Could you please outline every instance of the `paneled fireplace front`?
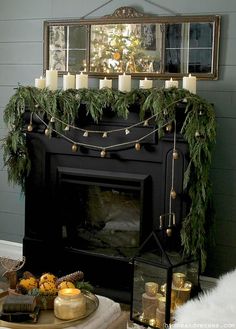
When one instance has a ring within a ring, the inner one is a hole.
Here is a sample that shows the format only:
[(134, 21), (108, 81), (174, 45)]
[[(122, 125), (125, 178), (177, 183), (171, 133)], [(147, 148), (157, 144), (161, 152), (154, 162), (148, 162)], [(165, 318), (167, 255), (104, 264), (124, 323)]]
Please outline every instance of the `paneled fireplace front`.
[[(170, 189), (172, 184), (173, 132), (166, 131), (164, 137), (159, 139), (154, 125), (137, 127), (132, 132), (132, 136), (113, 134), (106, 143), (119, 144), (128, 138), (136, 138), (151, 133), (138, 152), (133, 146), (111, 151), (103, 158), (99, 151), (82, 147), (76, 152), (71, 151), (71, 145), (67, 140), (57, 136), (47, 137), (44, 133), (44, 126), (35, 119), (33, 132), (27, 132), (27, 143), (32, 165), (30, 174), (26, 182), (26, 190), (25, 233), (23, 243), (23, 252), (26, 257), (26, 268), (36, 274), (48, 271), (61, 275), (79, 270), (85, 273), (85, 281), (89, 281), (94, 286), (95, 292), (122, 302), (129, 302), (132, 283), (132, 257), (136, 255), (141, 244), (153, 230), (159, 231), (165, 244), (174, 244), (177, 249), (180, 245), (179, 229), (182, 220), (186, 215), (188, 203), (183, 186), (183, 175), (188, 162), (188, 146), (178, 130), (176, 147), (179, 155), (175, 165), (174, 185), (177, 195), (171, 207), (176, 217), (176, 228), (170, 240), (159, 229), (160, 223), (159, 216), (169, 212)], [(84, 119), (80, 121), (83, 129), (105, 130), (126, 127), (139, 121), (138, 111), (132, 110), (127, 120), (118, 118), (109, 111), (97, 125), (84, 113)], [(105, 140), (95, 133), (88, 141), (99, 146)], [(69, 131), (67, 135), (77, 139), (85, 138), (77, 131)], [(184, 113), (181, 106), (179, 112)]]

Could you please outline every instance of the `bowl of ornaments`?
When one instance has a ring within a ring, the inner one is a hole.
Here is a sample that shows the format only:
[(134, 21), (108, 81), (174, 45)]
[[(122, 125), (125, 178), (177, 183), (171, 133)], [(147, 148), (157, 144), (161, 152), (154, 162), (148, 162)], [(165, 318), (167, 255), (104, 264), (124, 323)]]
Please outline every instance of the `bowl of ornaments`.
[(17, 282), (15, 289), (9, 289), (9, 294), (18, 295), (28, 295), (36, 297), (37, 305), (43, 310), (50, 310), (54, 308), (54, 301), (58, 294), (59, 290), (67, 288), (76, 288), (90, 291), (94, 288), (87, 282), (84, 282), (84, 274), (82, 271), (78, 271), (59, 277), (54, 274), (49, 272), (45, 273), (38, 277), (37, 277), (28, 271), (24, 271), (22, 276)]

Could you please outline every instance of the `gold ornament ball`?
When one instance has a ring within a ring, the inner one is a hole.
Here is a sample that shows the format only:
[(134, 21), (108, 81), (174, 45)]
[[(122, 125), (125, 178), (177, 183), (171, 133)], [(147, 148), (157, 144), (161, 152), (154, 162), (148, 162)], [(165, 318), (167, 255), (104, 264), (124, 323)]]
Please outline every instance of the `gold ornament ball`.
[(167, 132), (171, 132), (172, 130), (172, 126), (173, 125), (170, 124), (166, 125), (166, 130)]
[(78, 148), (79, 147), (75, 144), (72, 145), (72, 150), (73, 152), (77, 152)]
[(135, 146), (136, 151), (140, 151), (141, 147), (140, 143), (136, 143)]
[(179, 155), (177, 151), (175, 149), (173, 152), (173, 159), (176, 160), (179, 158)]
[(33, 129), (33, 128), (32, 124), (29, 124), (27, 128), (27, 129), (30, 133)]
[(106, 151), (104, 150), (102, 150), (100, 154), (103, 159), (106, 155)]
[(175, 199), (177, 195), (177, 193), (173, 190), (172, 189), (170, 194), (172, 199)]
[(46, 128), (44, 133), (45, 133), (46, 136), (49, 136), (50, 134), (50, 130), (47, 128)]
[(171, 228), (167, 228), (166, 231), (167, 236), (169, 236), (169, 238), (172, 234), (172, 229)]

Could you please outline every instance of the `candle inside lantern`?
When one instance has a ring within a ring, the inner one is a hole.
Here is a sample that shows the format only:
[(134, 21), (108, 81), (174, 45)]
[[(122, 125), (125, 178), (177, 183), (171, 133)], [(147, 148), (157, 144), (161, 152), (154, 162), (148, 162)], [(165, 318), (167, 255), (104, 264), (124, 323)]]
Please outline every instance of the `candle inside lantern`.
[(57, 70), (49, 69), (51, 70), (46, 70), (46, 87), (53, 91), (57, 89), (58, 81), (58, 72)]
[(184, 286), (185, 282), (186, 276), (185, 274), (180, 272), (175, 272), (177, 273), (173, 273), (173, 286), (177, 288), (182, 288)]
[(76, 75), (76, 89), (88, 88), (88, 75), (83, 73), (82, 71), (81, 73)]
[(174, 287), (173, 286), (172, 291), (175, 296), (174, 301), (173, 299), (174, 305), (171, 307), (174, 309), (175, 309), (180, 306), (187, 302), (189, 300), (192, 286), (191, 282), (185, 282), (184, 286), (180, 288), (176, 288)]
[(75, 76), (70, 74), (69, 71), (67, 75), (63, 75), (63, 90), (72, 89), (76, 88), (75, 87)]
[(156, 316), (156, 311), (158, 304), (158, 297), (162, 297), (160, 296), (162, 295), (157, 293), (155, 296), (148, 296), (147, 293), (143, 293), (142, 296), (142, 305), (143, 315), (145, 320), (149, 320), (155, 318)]
[(99, 82), (99, 89), (106, 88), (112, 88), (112, 81), (111, 79), (107, 79), (106, 76), (104, 79), (100, 79)]
[(156, 315), (156, 310), (158, 303), (158, 298), (162, 296), (162, 295), (158, 293), (158, 289), (159, 287), (157, 283), (153, 282), (146, 282), (145, 285), (145, 293), (142, 294), (142, 303), (143, 315), (146, 320), (148, 320), (155, 319)]
[(189, 90), (191, 93), (196, 94), (196, 77), (191, 75), (190, 73), (188, 77), (183, 77), (183, 88)]
[(153, 282), (146, 282), (145, 285), (145, 291), (148, 296), (156, 296), (156, 295), (158, 291), (158, 287), (159, 287), (157, 283)]
[(145, 79), (144, 80), (140, 80), (139, 85), (140, 89), (151, 89), (153, 86), (153, 82), (152, 80), (148, 80), (145, 76)]
[(174, 87), (178, 88), (178, 81), (177, 80), (173, 80), (171, 77), (170, 80), (166, 80), (165, 83), (165, 88), (170, 88)]
[(45, 88), (46, 84), (45, 78), (44, 78), (41, 76), (40, 78), (36, 78), (35, 81), (35, 87), (40, 88), (38, 89), (42, 89)]
[(118, 90), (122, 92), (130, 92), (131, 90), (131, 75), (126, 75), (124, 72), (123, 75), (119, 75), (118, 78)]

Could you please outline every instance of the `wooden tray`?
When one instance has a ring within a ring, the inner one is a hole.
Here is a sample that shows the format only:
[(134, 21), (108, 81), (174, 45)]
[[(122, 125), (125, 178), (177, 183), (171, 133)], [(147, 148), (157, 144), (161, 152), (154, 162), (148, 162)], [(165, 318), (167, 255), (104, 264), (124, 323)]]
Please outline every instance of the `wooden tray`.
[[(96, 295), (92, 294), (92, 293), (87, 291), (83, 291), (86, 298), (87, 304), (86, 314), (76, 319), (70, 320), (63, 320), (57, 319), (54, 315), (54, 310), (41, 310), (40, 312), (39, 319), (37, 323), (33, 323), (21, 322), (19, 323), (0, 320), (0, 326), (9, 328), (32, 329), (38, 328), (36, 329), (48, 329), (65, 328), (79, 323), (83, 319), (95, 312), (99, 305), (99, 300)], [(3, 299), (8, 293), (8, 292), (0, 294), (0, 310), (2, 309), (2, 305)]]

